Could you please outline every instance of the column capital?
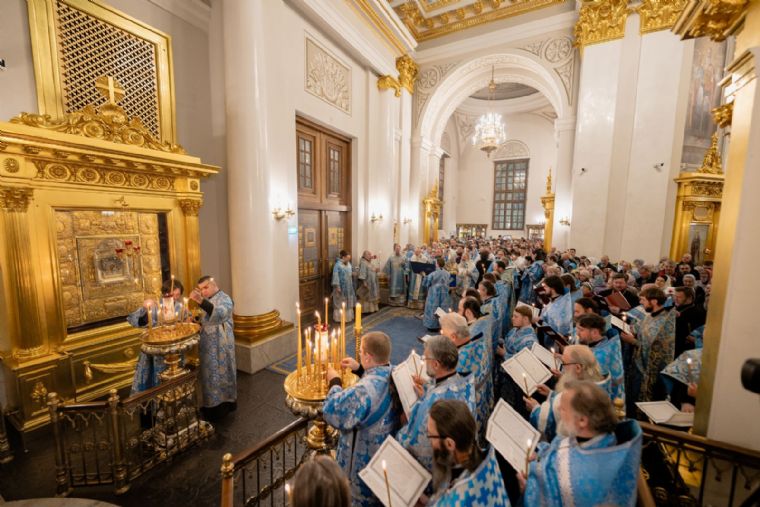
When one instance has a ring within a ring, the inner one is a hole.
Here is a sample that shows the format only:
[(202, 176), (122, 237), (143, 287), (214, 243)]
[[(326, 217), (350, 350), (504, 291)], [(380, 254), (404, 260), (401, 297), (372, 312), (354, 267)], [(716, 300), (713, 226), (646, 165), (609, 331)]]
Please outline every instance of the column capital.
[(202, 199), (180, 199), (178, 202), (185, 216), (198, 216), (203, 203)]
[(401, 97), (402, 89), (406, 89), (410, 94), (414, 94), (414, 84), (419, 68), (416, 62), (407, 54), (396, 59), (396, 67), (399, 72), (398, 79), (389, 75), (379, 76), (377, 85), (379, 90), (386, 90), (391, 89), (395, 90), (395, 97)]
[(0, 187), (0, 208), (9, 211), (26, 212), (30, 202), (33, 198), (33, 189), (16, 187)]
[(574, 28), (575, 44), (581, 51), (588, 45), (606, 42), (624, 37), (627, 18), (630, 11), (627, 0), (602, 0), (598, 2), (583, 2), (580, 7), (578, 20)]

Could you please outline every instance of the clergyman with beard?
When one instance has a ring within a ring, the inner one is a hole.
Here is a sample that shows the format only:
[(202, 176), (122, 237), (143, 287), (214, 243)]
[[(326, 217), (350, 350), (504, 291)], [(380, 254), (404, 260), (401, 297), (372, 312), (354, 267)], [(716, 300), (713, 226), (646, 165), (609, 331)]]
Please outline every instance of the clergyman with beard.
[(434, 492), (427, 506), (443, 507), (447, 506), (506, 507), (510, 505), (493, 447), (489, 446), (483, 451), (478, 447), (476, 422), (469, 408), (464, 402), (457, 400), (440, 400), (435, 402), (431, 408), (427, 424), (427, 431), (433, 453), (433, 484)]

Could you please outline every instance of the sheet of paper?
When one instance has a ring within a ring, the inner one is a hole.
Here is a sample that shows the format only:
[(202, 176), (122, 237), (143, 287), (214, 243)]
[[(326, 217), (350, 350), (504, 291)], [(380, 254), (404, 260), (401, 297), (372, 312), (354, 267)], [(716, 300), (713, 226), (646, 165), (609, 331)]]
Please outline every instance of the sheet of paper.
[(545, 382), (551, 377), (551, 373), (533, 354), (530, 350), (526, 348), (517, 353), (516, 355), (502, 363), (502, 367), (512, 378), (523, 391), (529, 396), (535, 392), (537, 385)]
[(426, 343), (428, 339), (435, 335), (425, 335), (420, 338), (420, 340), (424, 343)]
[(531, 352), (544, 364), (549, 368), (558, 369), (558, 360), (551, 351), (545, 348), (538, 343), (534, 343), (531, 348)]
[(442, 308), (438, 307), (435, 312), (435, 315), (439, 317), (440, 318), (447, 314)]
[(631, 334), (631, 328), (626, 322), (619, 318), (615, 316), (610, 314), (610, 321), (611, 325), (627, 333)]
[(540, 438), (540, 434), (536, 429), (508, 404), (501, 398), (497, 403), (488, 422), (486, 438), (494, 447), (510, 464), (517, 471), (525, 471), (525, 460), (528, 453), (528, 441), (531, 441), (530, 450), (531, 454)]
[(655, 424), (664, 424), (678, 426), (691, 426), (693, 423), (693, 413), (685, 413), (680, 411), (668, 401), (657, 401), (655, 402), (637, 402), (636, 406), (640, 408)]
[[(409, 507), (414, 506), (432, 477), (421, 464), (393, 438), (389, 436), (371, 459), (367, 467), (359, 472), (359, 476), (386, 507), (391, 505)], [(388, 479), (388, 487), (386, 484), (382, 464), (385, 460)], [(391, 503), (388, 497), (388, 489), (390, 489)]]
[(404, 411), (408, 418), (412, 407), (418, 398), (416, 391), (414, 390), (412, 376), (417, 374), (418, 370), (425, 378), (424, 369), (424, 365), (420, 357), (413, 350), (409, 357), (403, 362), (392, 369), (392, 377), (398, 393)]

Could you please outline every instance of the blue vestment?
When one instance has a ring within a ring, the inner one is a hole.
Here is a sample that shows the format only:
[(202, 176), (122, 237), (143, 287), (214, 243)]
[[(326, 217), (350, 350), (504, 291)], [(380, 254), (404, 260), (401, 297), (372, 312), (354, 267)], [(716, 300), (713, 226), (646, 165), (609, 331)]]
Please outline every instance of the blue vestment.
[(507, 335), (505, 339), (505, 345), (506, 355), (504, 356), (504, 360), (509, 359), (524, 348), (531, 348), (537, 341), (537, 336), (532, 326), (528, 326), (521, 328), (512, 328)]
[[(138, 393), (159, 385), (160, 383), (160, 375), (166, 368), (166, 364), (163, 357), (158, 355), (151, 355), (147, 354), (141, 350), (139, 353), (130, 393), (130, 395), (134, 395)], [(147, 322), (143, 325), (140, 324), (140, 320), (147, 317), (147, 311), (143, 306), (136, 310), (127, 316), (128, 323), (134, 327), (138, 328), (147, 326)], [(158, 322), (158, 309), (156, 305), (151, 308), (153, 323)], [(181, 306), (179, 302), (175, 302), (175, 312), (179, 313), (181, 310)], [(180, 364), (184, 364), (184, 354), (181, 354), (181, 360)]]
[(438, 307), (447, 312), (451, 307), (451, 299), (449, 295), (449, 284), (451, 276), (448, 271), (441, 269), (435, 269), (437, 270), (424, 277), (424, 286), (427, 290), (427, 296), (424, 309), (423, 325), (429, 329), (439, 329), (440, 325), (435, 314)]
[[(368, 313), (372, 313), (379, 310), (379, 287), (377, 273), (369, 260), (361, 258), (358, 274), (358, 282), (357, 295), (362, 306), (362, 311)], [(339, 318), (336, 322), (340, 322)]]
[(523, 271), (521, 277), (520, 295), (519, 300), (528, 304), (535, 303), (536, 297), (534, 286), (536, 284), (543, 278), (543, 269), (540, 261), (536, 261)]
[(637, 347), (634, 363), (638, 372), (642, 379), (639, 385), (639, 391), (634, 401), (654, 401), (654, 388), (660, 372), (674, 360), (675, 344), (675, 332), (676, 312), (668, 308), (664, 308), (655, 315), (647, 313), (640, 325), (637, 337)]
[[(353, 281), (353, 270), (350, 263), (345, 263), (338, 259), (334, 265), (331, 283), (333, 290), (332, 296), (333, 300), (333, 322), (340, 322), (341, 317), (340, 312), (343, 304), (345, 303), (345, 319), (348, 323), (354, 320), (354, 308), (356, 304), (356, 299)], [(341, 289), (339, 294), (336, 289)]]
[[(503, 335), (502, 330), (502, 314), (503, 310), (500, 305), (497, 297), (491, 297), (485, 300), (481, 306), (481, 313), (484, 315), (490, 315), (493, 319), (492, 328), (493, 335), (496, 337), (497, 341), (501, 339)], [(496, 343), (493, 343), (494, 349), (495, 352)]]
[(555, 438), (551, 444), (539, 443), (538, 460), (531, 462), (523, 504), (530, 506), (587, 506), (610, 505), (632, 507), (636, 505), (636, 490), (641, 457), (642, 433), (636, 420), (625, 420), (617, 425), (615, 433), (601, 434), (581, 444), (573, 437)]
[(541, 316), (542, 321), (556, 332), (564, 336), (571, 336), (573, 331), (573, 321), (574, 311), (570, 293), (566, 293), (552, 300), (544, 309)]
[(497, 303), (499, 306), (499, 326), (501, 335), (500, 338), (511, 328), (511, 323), (512, 309), (511, 305), (512, 297), (512, 287), (502, 280), (497, 280), (495, 287), (497, 294)]
[(454, 399), (464, 401), (474, 414), (475, 410), (474, 386), (469, 377), (464, 377), (457, 372), (446, 378), (425, 386), (425, 391), (422, 397), (415, 402), (410, 411), (407, 424), (398, 431), (396, 438), (402, 446), (406, 448), (429, 472), (432, 468), (433, 453), (431, 445), (427, 435), (427, 424), (430, 409), (434, 403), (440, 399)]
[(424, 278), (421, 273), (414, 273), (411, 268), (411, 262), (415, 262), (430, 263), (430, 261), (426, 256), (422, 255), (418, 256), (414, 255), (409, 259), (407, 271), (409, 275), (409, 281), (407, 305), (409, 308), (418, 309), (424, 308), (426, 297), (426, 292), (424, 282)]
[(622, 357), (621, 344), (619, 338), (604, 338), (591, 347), (599, 365), (602, 374), (610, 377), (608, 392), (612, 400), (620, 398), (625, 404), (625, 374)]
[[(702, 348), (686, 350), (674, 361), (664, 368), (661, 373), (668, 394), (670, 394), (673, 388), (673, 380), (678, 381), (688, 386), (689, 383), (698, 384), (701, 371), (701, 366)], [(690, 364), (687, 360), (691, 359)]]
[(506, 491), (503, 478), (495, 456), (494, 448), (489, 447), (485, 458), (473, 472), (465, 471), (454, 481), (444, 489), (437, 491), (429, 501), (427, 507), (509, 507), (510, 503)]
[(407, 292), (406, 281), (407, 259), (402, 255), (392, 255), (388, 260), (384, 268), (384, 272), (388, 278), (389, 292), (389, 299), (388, 303), (392, 306), (406, 306)]
[(214, 407), (224, 402), (235, 402), (237, 397), (235, 343), (233, 331), (233, 301), (228, 295), (220, 290), (208, 300), (214, 305), (211, 315), (204, 314), (201, 323), (201, 330), (199, 346), (200, 372), (200, 380), (203, 397), (202, 407)]
[(475, 399), (476, 411), (472, 414), (475, 418), (480, 434), (484, 436), (487, 423), (493, 403), (493, 377), (491, 368), (492, 356), (487, 346), (490, 341), (483, 335), (479, 334), (472, 336), (471, 340), (458, 348), (459, 360), (456, 370), (461, 374), (471, 374), (475, 389)]
[(391, 370), (390, 366), (377, 366), (366, 371), (360, 380), (351, 387), (343, 389), (339, 386), (333, 386), (329, 391), (323, 407), (324, 421), (340, 431), (340, 436), (336, 453), (336, 460), (350, 480), (353, 506), (382, 505), (377, 499), (358, 474), (365, 467), (387, 437), (394, 434), (398, 428), (399, 416), (394, 410), (389, 386)]

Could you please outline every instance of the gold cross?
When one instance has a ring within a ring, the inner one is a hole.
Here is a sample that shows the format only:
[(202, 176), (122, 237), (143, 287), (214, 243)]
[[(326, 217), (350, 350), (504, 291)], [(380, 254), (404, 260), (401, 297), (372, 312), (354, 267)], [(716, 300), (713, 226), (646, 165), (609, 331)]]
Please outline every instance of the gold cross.
[(110, 76), (101, 76), (95, 80), (95, 87), (103, 96), (108, 98), (109, 103), (116, 104), (122, 100), (125, 95), (125, 91), (121, 84), (112, 77)]

